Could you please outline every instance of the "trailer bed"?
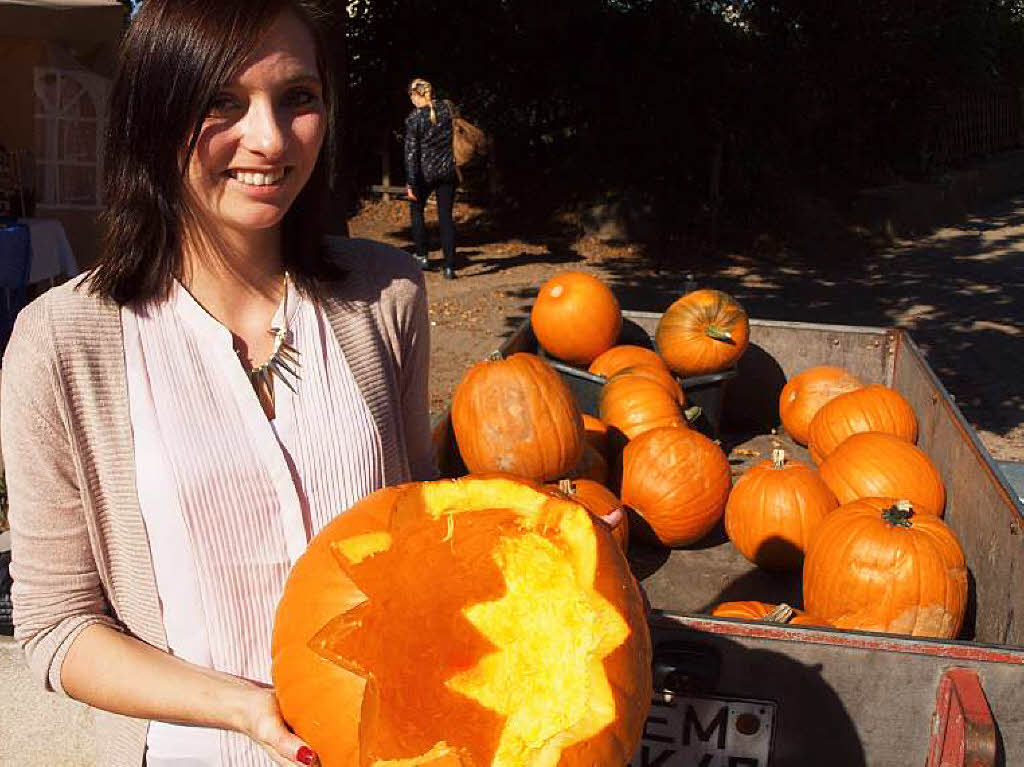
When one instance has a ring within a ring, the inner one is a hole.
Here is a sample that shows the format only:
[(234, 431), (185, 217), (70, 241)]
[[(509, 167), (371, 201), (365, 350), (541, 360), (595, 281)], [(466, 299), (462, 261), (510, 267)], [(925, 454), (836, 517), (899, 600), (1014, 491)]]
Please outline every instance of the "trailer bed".
[[(656, 696), (634, 767), (699, 764), (708, 767), (815, 767), (903, 767), (911, 764), (944, 765), (1024, 765), (1024, 506), (905, 330), (751, 320), (750, 344), (726, 388), (719, 439), (737, 475), (781, 446), (793, 457), (809, 461), (806, 450), (793, 442), (778, 425), (778, 398), (785, 380), (811, 365), (840, 365), (867, 382), (892, 386), (911, 402), (919, 422), (918, 444), (938, 467), (947, 489), (945, 520), (959, 537), (971, 576), (968, 611), (958, 640), (934, 640), (842, 630), (795, 627), (713, 618), (706, 614), (719, 602), (751, 599), (802, 606), (799, 575), (777, 575), (757, 569), (735, 550), (720, 527), (693, 546), (673, 550), (637, 543), (630, 546), (629, 559), (652, 604)], [(439, 432), (442, 467), (451, 477), (463, 472), (449, 424)], [(526, 320), (501, 348), (502, 354), (538, 350)], [(626, 311), (627, 328), (652, 338), (660, 314)]]

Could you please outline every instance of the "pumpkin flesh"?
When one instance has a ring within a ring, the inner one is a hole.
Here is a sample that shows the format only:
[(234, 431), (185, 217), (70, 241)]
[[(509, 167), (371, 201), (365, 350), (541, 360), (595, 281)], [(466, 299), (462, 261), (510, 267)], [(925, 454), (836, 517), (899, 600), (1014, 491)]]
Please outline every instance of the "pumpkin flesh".
[(470, 478), (389, 488), (369, 496), (320, 532), (292, 571), (274, 623), (273, 679), (285, 721), (319, 753), (325, 766), (402, 764), (503, 765), (518, 767), (591, 764), (572, 755), (597, 755), (600, 763), (626, 763), (638, 739), (650, 693), (650, 644), (640, 598), (620, 549), (581, 506), (541, 487), (504, 477)]

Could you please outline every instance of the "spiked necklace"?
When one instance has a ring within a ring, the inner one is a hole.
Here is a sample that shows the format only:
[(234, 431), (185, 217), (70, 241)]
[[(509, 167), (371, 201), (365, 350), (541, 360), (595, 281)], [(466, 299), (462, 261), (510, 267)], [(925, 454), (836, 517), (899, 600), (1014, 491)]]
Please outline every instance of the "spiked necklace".
[(252, 384), (258, 389), (262, 386), (273, 404), (273, 376), (279, 378), (293, 393), (297, 393), (296, 384), (301, 378), (298, 371), (301, 367), (300, 354), (286, 339), (288, 334), (287, 321), (287, 305), (289, 274), (286, 270), (285, 275), (285, 290), (282, 311), (282, 320), (281, 327), (271, 327), (268, 333), (274, 337), (273, 351), (268, 359), (262, 364), (247, 371)]

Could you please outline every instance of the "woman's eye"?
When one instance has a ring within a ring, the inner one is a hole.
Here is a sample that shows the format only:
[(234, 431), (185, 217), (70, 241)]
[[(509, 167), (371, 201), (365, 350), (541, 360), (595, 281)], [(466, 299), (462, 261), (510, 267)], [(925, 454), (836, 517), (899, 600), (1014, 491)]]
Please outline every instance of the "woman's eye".
[(238, 102), (232, 97), (228, 95), (217, 95), (211, 102), (208, 110), (208, 114), (213, 115), (222, 115), (227, 113), (239, 106)]
[(315, 92), (305, 89), (297, 89), (288, 92), (285, 98), (286, 103), (292, 106), (301, 107), (307, 107), (315, 105), (319, 102), (319, 97)]

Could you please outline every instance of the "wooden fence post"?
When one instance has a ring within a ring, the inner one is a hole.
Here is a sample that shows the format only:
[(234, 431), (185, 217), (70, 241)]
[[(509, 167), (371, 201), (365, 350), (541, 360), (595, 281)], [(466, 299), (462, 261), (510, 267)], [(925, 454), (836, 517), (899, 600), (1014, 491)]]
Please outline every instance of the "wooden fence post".
[(382, 196), (383, 201), (390, 201), (390, 195), (388, 190), (391, 185), (391, 167), (389, 146), (385, 137), (384, 145), (381, 152), (382, 170), (382, 185), (384, 189)]

